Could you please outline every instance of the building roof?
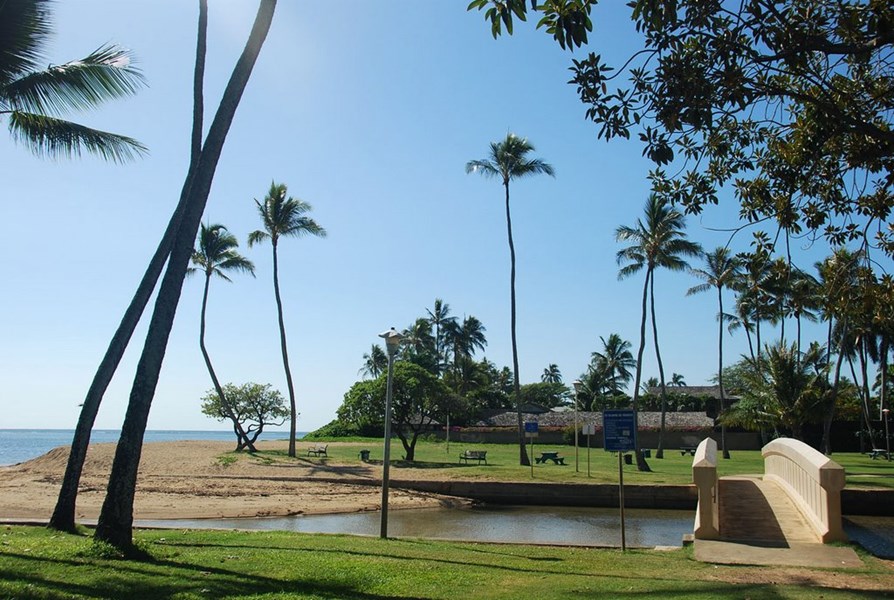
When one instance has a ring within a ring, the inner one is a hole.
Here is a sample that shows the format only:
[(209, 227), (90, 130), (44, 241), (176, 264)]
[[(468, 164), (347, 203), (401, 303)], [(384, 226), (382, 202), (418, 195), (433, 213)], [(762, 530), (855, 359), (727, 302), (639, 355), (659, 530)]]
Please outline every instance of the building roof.
[[(718, 385), (704, 386), (675, 386), (666, 384), (668, 394), (673, 394), (697, 397), (706, 397), (718, 400), (720, 399), (720, 389)], [(646, 393), (656, 396), (660, 396), (661, 392), (660, 386), (648, 387)], [(725, 396), (727, 400), (737, 400), (739, 395), (731, 394), (725, 389)]]
[[(714, 427), (714, 420), (702, 412), (666, 412), (666, 429), (710, 429)], [(540, 427), (573, 427), (575, 422), (575, 414), (572, 410), (568, 412), (548, 412), (539, 414), (523, 413), (523, 421), (537, 421)], [(478, 427), (517, 427), (517, 417), (515, 411), (506, 409), (500, 412), (488, 411), (494, 413), (471, 425)], [(640, 411), (638, 415), (638, 423), (640, 428), (656, 428), (660, 426), (661, 413)], [(578, 424), (595, 423), (597, 429), (602, 427), (602, 412), (580, 411), (577, 416)]]

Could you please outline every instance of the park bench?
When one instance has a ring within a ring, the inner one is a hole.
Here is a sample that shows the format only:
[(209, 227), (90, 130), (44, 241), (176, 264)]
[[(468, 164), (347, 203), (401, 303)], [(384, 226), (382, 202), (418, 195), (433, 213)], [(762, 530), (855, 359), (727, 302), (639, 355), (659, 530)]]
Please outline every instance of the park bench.
[(487, 464), (486, 456), (487, 452), (485, 451), (466, 450), (459, 455), (460, 462), (464, 461), (467, 463), (472, 460), (476, 460), (480, 466), (482, 461)]
[(564, 457), (560, 457), (558, 452), (541, 452), (540, 456), (535, 459), (535, 462), (539, 464), (545, 463), (548, 460), (552, 460), (555, 464), (560, 465), (565, 465)]
[(327, 450), (328, 448), (328, 444), (322, 445), (323, 444), (318, 444), (312, 446), (308, 448), (307, 453), (308, 456), (312, 455), (317, 456), (328, 456)]
[(888, 458), (888, 452), (884, 449), (874, 448), (868, 453), (871, 459), (875, 460), (880, 457)]
[(693, 456), (694, 456), (697, 449), (697, 447), (695, 446), (682, 446), (678, 449), (680, 450), (682, 456), (685, 456), (687, 453)]

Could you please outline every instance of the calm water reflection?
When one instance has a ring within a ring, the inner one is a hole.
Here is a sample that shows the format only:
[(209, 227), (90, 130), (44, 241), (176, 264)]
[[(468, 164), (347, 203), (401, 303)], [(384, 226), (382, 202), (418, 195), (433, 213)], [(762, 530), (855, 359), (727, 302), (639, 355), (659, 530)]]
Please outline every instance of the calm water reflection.
[[(528, 543), (548, 543), (580, 545), (620, 546), (620, 525), (618, 509), (547, 507), (493, 507), (410, 510), (394, 510), (389, 513), (389, 535), (395, 537), (412, 537), (497, 542)], [(334, 533), (378, 535), (380, 519), (378, 512), (254, 519), (221, 519), (142, 521), (138, 524), (179, 528), (203, 528), (279, 530), (313, 533)], [(693, 531), (694, 511), (627, 509), (625, 518), (627, 545), (634, 546), (681, 545), (682, 536)]]

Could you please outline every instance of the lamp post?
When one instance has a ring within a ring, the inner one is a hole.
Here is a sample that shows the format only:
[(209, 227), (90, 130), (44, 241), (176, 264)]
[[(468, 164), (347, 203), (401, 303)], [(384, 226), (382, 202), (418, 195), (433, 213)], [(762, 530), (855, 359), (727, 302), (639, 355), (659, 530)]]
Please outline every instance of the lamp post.
[(574, 392), (575, 428), (574, 434), (575, 454), (575, 466), (576, 472), (579, 472), (579, 460), (578, 437), (579, 424), (578, 415), (578, 405), (579, 395), (583, 385), (580, 380), (575, 380), (573, 383)]
[(886, 443), (886, 456), (888, 461), (891, 461), (891, 455), (890, 440), (889, 427), (888, 420), (890, 409), (886, 408), (882, 410), (884, 418), (885, 431)]
[(403, 336), (393, 328), (378, 335), (385, 339), (388, 359), (388, 365), (386, 389), (383, 464), (381, 510), (380, 537), (384, 539), (387, 538), (388, 512), (389, 477), (391, 434), (391, 417), (393, 366), (394, 360)]

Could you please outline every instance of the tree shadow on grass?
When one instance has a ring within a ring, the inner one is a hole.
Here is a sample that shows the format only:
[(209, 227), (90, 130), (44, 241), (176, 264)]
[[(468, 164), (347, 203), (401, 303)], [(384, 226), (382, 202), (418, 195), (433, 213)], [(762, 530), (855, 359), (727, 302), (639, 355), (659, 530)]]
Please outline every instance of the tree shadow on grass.
[[(352, 577), (343, 573), (338, 574), (340, 581), (324, 581), (306, 578), (278, 579), (207, 566), (166, 560), (156, 560), (145, 562), (117, 561), (104, 569), (90, 583), (75, 583), (82, 575), (66, 577), (64, 571), (48, 564), (64, 565), (81, 570), (92, 563), (8, 553), (8, 558), (22, 561), (22, 569), (0, 568), (0, 581), (6, 585), (19, 584), (11, 597), (25, 600), (38, 599), (70, 598), (72, 594), (92, 598), (138, 598), (142, 600), (166, 599), (183, 594), (200, 595), (211, 598), (226, 598), (294, 593), (302, 596), (339, 599), (380, 600), (397, 596), (375, 594), (361, 591), (368, 584), (358, 576)], [(423, 600), (419, 597), (402, 594), (398, 597), (410, 600)], [(41, 569), (34, 563), (45, 563), (47, 568)]]

